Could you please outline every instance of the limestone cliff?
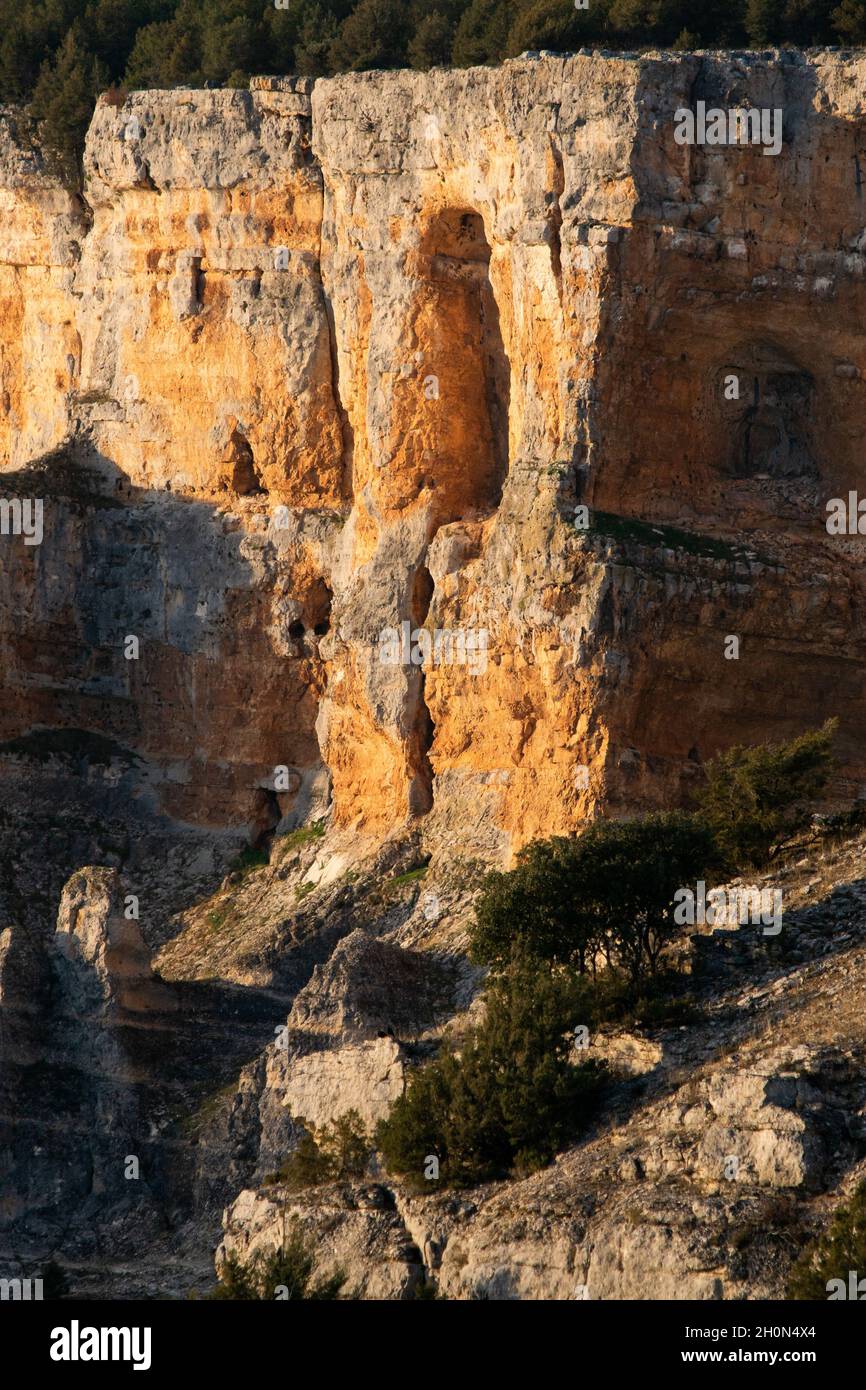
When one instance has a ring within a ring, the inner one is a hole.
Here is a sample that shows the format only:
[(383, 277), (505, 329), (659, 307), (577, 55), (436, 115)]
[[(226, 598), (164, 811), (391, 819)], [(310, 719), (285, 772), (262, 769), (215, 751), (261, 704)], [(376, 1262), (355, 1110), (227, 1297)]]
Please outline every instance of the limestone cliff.
[[(459, 72), (364, 74), (320, 82), (255, 78), (251, 91), (136, 92), (121, 106), (100, 102), (87, 140), (85, 199), (74, 199), (46, 174), (21, 117), (4, 117), (0, 249), (0, 455), (8, 476), (48, 452), (46, 542), (5, 573), (4, 737), (61, 727), (110, 733), (134, 757), (155, 808), (191, 824), (259, 831), (332, 796), (335, 822), (379, 835), (412, 815), (505, 857), (538, 832), (575, 829), (592, 810), (657, 806), (687, 796), (698, 764), (727, 741), (734, 710), (741, 739), (786, 734), (838, 712), (853, 785), (864, 771), (856, 736), (861, 697), (859, 541), (827, 537), (823, 503), (857, 485), (864, 362), (859, 325), (866, 235), (859, 178), (862, 59), (792, 54), (542, 58)], [(674, 112), (699, 100), (783, 110), (783, 151), (770, 159), (758, 148), (699, 149), (674, 143)], [(484, 660), (386, 664), (380, 633), (403, 624), (486, 635)], [(50, 452), (63, 444), (114, 504), (74, 519)], [(744, 383), (739, 401), (726, 401), (721, 382), (732, 372)], [(591, 530), (574, 530), (574, 507), (591, 506)], [(140, 638), (140, 660), (123, 660), (126, 634)], [(740, 636), (739, 662), (723, 658), (728, 634)], [(46, 676), (35, 684), (27, 673), (34, 649)]]
[[(260, 1184), (297, 1139), (300, 1116), (317, 1125), (354, 1107), (372, 1124), (399, 1091), (406, 1067), (436, 1046), (446, 1017), (468, 1018), (478, 978), (464, 958), (466, 920), (483, 863), (506, 862), (533, 837), (577, 830), (588, 818), (687, 803), (706, 759), (730, 743), (787, 737), (838, 714), (843, 765), (831, 798), (846, 804), (866, 780), (863, 537), (827, 534), (825, 503), (863, 485), (859, 445), (866, 387), (864, 150), (866, 58), (796, 53), (527, 57), (494, 69), (253, 80), (249, 91), (160, 91), (100, 100), (87, 139), (82, 196), (54, 179), (21, 112), (0, 112), (0, 495), (44, 502), (42, 543), (0, 534), (0, 1099), (0, 1143), (13, 1179), (0, 1248), (76, 1261), (82, 1289), (105, 1287), (105, 1248), (129, 1262), (112, 1287), (152, 1293), (168, 1259), (176, 1291), (207, 1276), (222, 1205), (228, 1204), (223, 1252), (271, 1241), (280, 1201)], [(767, 1195), (803, 1189), (816, 1212), (859, 1171), (863, 1096), (860, 1036), (853, 1025), (837, 1072), (821, 1038), (778, 1036), (749, 992), (710, 972), (705, 1037), (607, 1040), (647, 1082), (635, 1114), (614, 1112), (592, 1144), (525, 1183), (459, 1200), (412, 1198), (375, 1184), (323, 1194), (301, 1212), (367, 1296), (409, 1297), (426, 1271), (450, 1296), (560, 1297), (587, 1281), (608, 1297), (633, 1297), (641, 1269), (686, 1270), (678, 1296), (780, 1292), (772, 1240), (741, 1259), (731, 1202), (709, 1176), (733, 1127), (748, 1157), (746, 1230), (769, 1222)], [(781, 110), (782, 151), (678, 145), (674, 113), (697, 103)], [(803, 990), (817, 1015), (862, 967), (858, 897), (845, 957), (815, 984), (801, 958), (760, 962), (762, 999)], [(665, 1183), (676, 1152), (680, 1179), (664, 1221), (650, 1222), (643, 1183)], [(137, 1231), (146, 1230), (154, 1270), (133, 1263)], [(131, 1188), (122, 1170), (128, 1152), (140, 1158), (144, 1186)], [(76, 1203), (90, 1224), (64, 1228)], [(46, 1066), (62, 1096), (45, 1097)]]

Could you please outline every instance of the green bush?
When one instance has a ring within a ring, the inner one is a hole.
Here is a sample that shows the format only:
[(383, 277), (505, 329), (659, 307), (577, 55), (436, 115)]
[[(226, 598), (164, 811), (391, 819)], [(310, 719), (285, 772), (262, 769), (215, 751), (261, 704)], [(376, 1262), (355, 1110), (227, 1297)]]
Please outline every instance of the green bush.
[(457, 67), (499, 62), (507, 55), (510, 30), (519, 13), (517, 0), (468, 0), (456, 28), (452, 54), (452, 60)]
[(304, 1239), (299, 1223), (295, 1221), (282, 1247), (267, 1255), (260, 1253), (245, 1264), (230, 1256), (221, 1267), (219, 1282), (207, 1298), (220, 1301), (257, 1301), (273, 1299), (319, 1301), (336, 1299), (345, 1285), (346, 1275), (340, 1270), (323, 1280), (311, 1282), (315, 1260)]
[(407, 65), (406, 50), (411, 31), (408, 24), (405, 0), (358, 0), (357, 4), (345, 20), (332, 44), (329, 56), (332, 71), (351, 71), (395, 68)]
[(577, 838), (537, 842), (520, 853), (516, 867), (508, 874), (494, 872), (485, 879), (470, 937), (470, 951), (475, 960), (500, 969), (516, 954), (538, 961), (568, 963), (582, 973), (601, 955), (635, 981), (656, 973), (663, 947), (679, 930), (674, 921), (674, 895), (677, 889), (711, 873), (718, 856), (710, 829), (701, 818), (678, 812), (636, 820), (595, 822)]
[(765, 866), (793, 834), (811, 822), (813, 801), (820, 795), (835, 764), (831, 745), (839, 722), (831, 719), (820, 729), (806, 733), (786, 743), (753, 747), (734, 746), (718, 756), (706, 768), (706, 785), (701, 797), (701, 807), (721, 852), (734, 869)]
[(821, 818), (820, 823), (820, 834), (826, 838), (848, 838), (862, 831), (866, 825), (866, 800), (858, 799), (845, 811)]
[(587, 984), (567, 971), (538, 970), (525, 963), (512, 965), (490, 985), (484, 1022), (467, 1037), (458, 1054), (447, 1050), (412, 1074), (406, 1091), (377, 1130), (377, 1143), (390, 1170), (406, 1177), (417, 1186), (425, 1186), (425, 1166), (431, 1155), (439, 1159), (439, 1184), (466, 1185), (507, 1175), (511, 1171), (527, 1172), (545, 1164), (586, 1125), (596, 1106), (604, 1073), (598, 1063), (572, 1061), (573, 1029), (584, 1022), (582, 1007)]
[(646, 1028), (679, 1026), (694, 1023), (702, 1017), (701, 1011), (683, 990), (687, 978), (675, 971), (664, 971), (636, 982), (616, 970), (606, 969), (587, 982), (587, 989), (583, 1009), (583, 1020), (591, 1030), (606, 1024), (622, 1027), (639, 1027)]
[(357, 1111), (352, 1109), (318, 1131), (309, 1126), (297, 1147), (273, 1179), (294, 1188), (303, 1188), (339, 1180), (343, 1181), (362, 1178), (367, 1170), (373, 1144)]
[(680, 887), (712, 876), (718, 855), (709, 827), (699, 818), (680, 811), (636, 820), (595, 822), (580, 837), (577, 891), (585, 896), (598, 920), (604, 952), (610, 962), (624, 970), (633, 982), (656, 973), (664, 946), (680, 931), (674, 920), (674, 895)]
[(510, 962), (515, 951), (538, 962), (573, 964), (582, 973), (601, 940), (598, 922), (576, 887), (579, 857), (576, 841), (562, 838), (533, 842), (518, 853), (516, 867), (509, 872), (493, 871), (486, 876), (475, 910), (475, 922), (470, 934), (470, 953), (474, 961), (501, 969)]
[(833, 1290), (826, 1287), (831, 1280), (841, 1280), (844, 1285), (843, 1298), (849, 1294), (849, 1274), (855, 1272), (859, 1280), (866, 1277), (866, 1181), (860, 1185), (849, 1203), (838, 1208), (828, 1230), (807, 1248), (793, 1267), (788, 1284), (788, 1298), (817, 1301), (829, 1299)]
[(247, 845), (239, 854), (230, 866), (230, 872), (239, 873), (244, 877), (256, 870), (269, 864), (269, 858), (267, 851), (262, 848), (255, 848)]
[(449, 63), (452, 49), (453, 37), (453, 25), (442, 12), (435, 10), (421, 19), (408, 46), (407, 55), (410, 66), (419, 70), (426, 70), (435, 66), (443, 66)]
[(533, 0), (526, 7), (522, 7), (516, 16), (509, 32), (507, 47), (508, 54), (514, 57), (527, 50), (575, 51), (602, 34), (611, 0), (592, 0), (585, 10), (577, 10), (572, 0)]

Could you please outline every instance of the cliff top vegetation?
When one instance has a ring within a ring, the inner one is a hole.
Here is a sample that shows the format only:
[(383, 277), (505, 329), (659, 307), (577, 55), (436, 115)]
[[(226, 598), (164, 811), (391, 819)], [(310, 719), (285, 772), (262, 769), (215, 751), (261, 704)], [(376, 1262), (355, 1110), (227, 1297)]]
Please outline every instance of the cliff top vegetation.
[(705, 0), (695, 5), (694, 0), (23, 0), (0, 0), (0, 103), (28, 106), (43, 125), (44, 138), (68, 173), (75, 171), (96, 96), (109, 87), (246, 86), (251, 76), (261, 74), (323, 76), (345, 71), (496, 63), (529, 50), (571, 51), (587, 45), (626, 50), (650, 46), (690, 49), (863, 44), (866, 40), (866, 0)]

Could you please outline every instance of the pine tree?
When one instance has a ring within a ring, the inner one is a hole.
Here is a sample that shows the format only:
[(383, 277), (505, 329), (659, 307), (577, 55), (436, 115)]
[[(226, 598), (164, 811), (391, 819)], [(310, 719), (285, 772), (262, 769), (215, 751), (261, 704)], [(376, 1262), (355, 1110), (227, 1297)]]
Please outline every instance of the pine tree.
[(44, 63), (33, 97), (32, 113), (40, 123), (40, 134), (46, 150), (49, 167), (59, 174), (68, 185), (78, 187), (81, 181), (81, 159), (85, 135), (91, 119), (96, 95), (107, 80), (106, 70), (82, 43), (79, 29), (76, 24), (68, 31), (54, 62)]
[(117, 79), (123, 74), (138, 31), (149, 22), (164, 18), (175, 5), (169, 0), (91, 0), (85, 11), (82, 25), (87, 44), (106, 66), (111, 79)]
[(178, 21), (151, 24), (138, 31), (130, 56), (124, 79), (125, 85), (133, 89), (168, 88), (187, 83), (192, 85), (203, 80), (200, 73), (200, 47), (197, 29), (183, 27)]
[(584, 1018), (585, 983), (564, 972), (515, 964), (490, 986), (484, 1022), (463, 1041), (459, 1055), (446, 1050), (413, 1073), (406, 1091), (377, 1130), (378, 1143), (389, 1167), (425, 1189), (434, 1185), (424, 1170), (432, 1156), (440, 1160), (439, 1180), (444, 1183), (466, 1185), (505, 1175), (512, 1168), (524, 1173), (545, 1164), (583, 1127), (595, 1108), (603, 1072), (594, 1061), (575, 1064), (571, 1056), (573, 1026)]
[(785, 744), (752, 747), (734, 746), (718, 756), (706, 768), (707, 783), (702, 795), (702, 809), (720, 848), (735, 869), (764, 866), (788, 838), (810, 823), (814, 799), (819, 797), (835, 764), (831, 745), (839, 722), (834, 720)]
[(421, 18), (408, 47), (408, 59), (411, 66), (418, 70), (425, 70), (435, 66), (443, 66), (449, 62), (453, 38), (453, 26), (444, 14), (439, 11), (434, 11)]
[(331, 55), (339, 36), (340, 26), (336, 16), (318, 4), (314, 4), (301, 24), (294, 50), (294, 69), (299, 75), (316, 77), (329, 75), (333, 71)]
[(406, 65), (406, 47), (409, 36), (406, 7), (402, 0), (360, 0), (359, 4), (343, 23), (330, 52), (331, 66), (336, 71), (355, 71), (396, 68)]
[(499, 62), (507, 53), (509, 35), (519, 12), (516, 0), (472, 0), (456, 28), (453, 52), (453, 60), (456, 66), (468, 66)]
[(549, 49), (553, 51), (572, 51), (604, 35), (610, 0), (593, 0), (586, 10), (576, 10), (572, 0), (535, 0), (530, 6), (518, 14), (509, 33), (507, 49), (510, 56), (516, 56), (527, 50)]
[(862, 0), (842, 0), (841, 4), (832, 13), (831, 18), (835, 35), (844, 43), (860, 45), (866, 43), (866, 2)]
[(745, 19), (746, 30), (750, 44), (761, 47), (778, 41), (784, 30), (784, 17), (787, 0), (748, 0)]
[[(791, 1271), (787, 1296), (792, 1299), (821, 1301), (826, 1300), (835, 1292), (837, 1298), (850, 1296), (850, 1276), (854, 1274), (856, 1282), (866, 1277), (866, 1182), (858, 1187), (850, 1201), (837, 1209), (828, 1230), (805, 1250)], [(834, 1288), (832, 1281), (841, 1281), (841, 1288), (837, 1282)]]

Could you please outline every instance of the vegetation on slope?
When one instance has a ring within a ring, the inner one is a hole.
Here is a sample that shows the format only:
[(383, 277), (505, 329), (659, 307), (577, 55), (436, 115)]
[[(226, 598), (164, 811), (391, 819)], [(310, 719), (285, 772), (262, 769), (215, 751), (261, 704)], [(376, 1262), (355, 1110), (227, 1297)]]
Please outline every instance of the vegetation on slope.
[(594, 824), (574, 839), (561, 837), (527, 846), (510, 872), (488, 874), (478, 901), (470, 945), (472, 957), (492, 969), (485, 1018), (456, 1051), (444, 1046), (437, 1057), (418, 1068), (376, 1136), (388, 1168), (417, 1184), (430, 1179), (430, 1159), (436, 1159), (439, 1183), (462, 1185), (541, 1167), (588, 1125), (598, 1102), (604, 1071), (581, 1056), (580, 1039), (605, 1021), (628, 1018), (659, 1024), (684, 1022), (691, 1008), (664, 956), (680, 927), (674, 910), (679, 889), (767, 862), (811, 816), (811, 801), (821, 793), (833, 766), (832, 741), (836, 726), (833, 722), (783, 744), (731, 749), (708, 765), (701, 810)]
[(304, 1300), (309, 1301), (322, 1301), (338, 1299), (347, 1277), (339, 1270), (325, 1279), (313, 1280), (315, 1256), (305, 1240), (299, 1223), (295, 1222), (287, 1233), (281, 1248), (267, 1254), (260, 1253), (244, 1263), (231, 1255), (221, 1266), (219, 1283), (208, 1297), (220, 1301)]
[[(529, 1172), (551, 1161), (557, 1151), (579, 1134), (594, 1113), (604, 1074), (596, 1062), (575, 1063), (571, 1057), (575, 1019), (581, 1019), (582, 983), (565, 971), (538, 970), (526, 964), (514, 964), (491, 984), (483, 1023), (465, 1039), (459, 1054), (446, 1050), (416, 1071), (406, 1091), (377, 1131), (377, 1142), (390, 1169), (420, 1184), (470, 1184), (505, 1175), (510, 1171)], [(438, 1176), (428, 1166), (432, 1157), (438, 1165)]]
[(837, 1209), (828, 1230), (805, 1250), (793, 1268), (788, 1287), (788, 1297), (795, 1300), (860, 1299), (859, 1281), (866, 1278), (866, 1181), (860, 1185), (850, 1201)]

